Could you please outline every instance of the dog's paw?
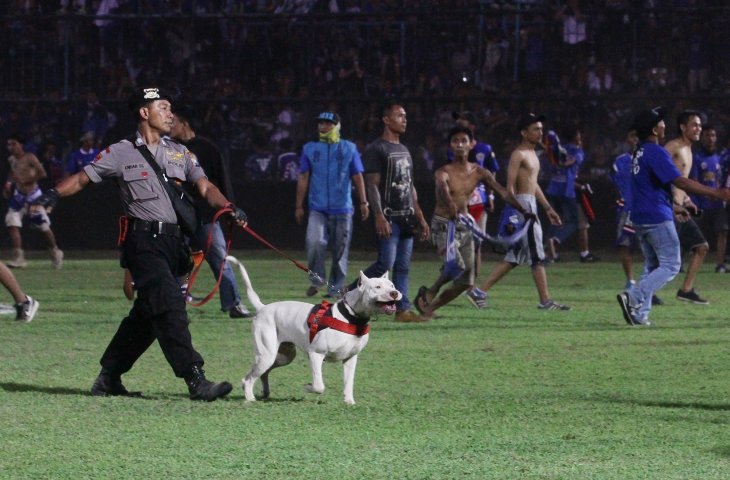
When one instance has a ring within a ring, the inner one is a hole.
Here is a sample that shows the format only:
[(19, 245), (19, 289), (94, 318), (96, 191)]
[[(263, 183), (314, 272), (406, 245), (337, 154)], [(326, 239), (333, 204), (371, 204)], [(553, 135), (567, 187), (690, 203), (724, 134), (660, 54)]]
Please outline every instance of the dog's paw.
[(304, 385), (304, 388), (307, 393), (311, 393), (320, 394), (324, 393), (324, 387), (319, 388), (315, 388), (311, 383)]
[(348, 405), (354, 405), (357, 403), (353, 400), (355, 399), (345, 399), (345, 404)]
[(253, 393), (253, 383), (249, 384), (246, 380), (245, 377), (241, 382), (241, 386), (244, 391), (245, 398), (247, 402), (252, 402), (256, 401), (256, 397)]

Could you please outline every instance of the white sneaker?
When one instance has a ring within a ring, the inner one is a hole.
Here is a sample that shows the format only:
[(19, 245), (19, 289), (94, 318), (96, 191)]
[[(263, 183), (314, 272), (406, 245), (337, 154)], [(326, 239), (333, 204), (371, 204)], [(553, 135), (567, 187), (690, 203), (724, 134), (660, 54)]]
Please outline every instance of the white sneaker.
[(24, 251), (21, 249), (13, 249), (12, 252), (13, 258), (6, 263), (8, 267), (15, 268), (23, 268), (27, 266), (27, 262), (24, 256)]
[(27, 299), (26, 302), (21, 303), (17, 303), (15, 306), (17, 312), (16, 321), (26, 323), (30, 323), (33, 319), (39, 307), (39, 302), (34, 299), (30, 296), (26, 295)]
[(57, 248), (55, 248), (51, 250), (52, 261), (52, 265), (54, 269), (60, 269), (62, 265), (63, 261), (64, 255), (63, 251)]
[(479, 309), (483, 309), (487, 308), (487, 293), (483, 291), (476, 287), (466, 291), (465, 294), (468, 300), (473, 304), (475, 308)]

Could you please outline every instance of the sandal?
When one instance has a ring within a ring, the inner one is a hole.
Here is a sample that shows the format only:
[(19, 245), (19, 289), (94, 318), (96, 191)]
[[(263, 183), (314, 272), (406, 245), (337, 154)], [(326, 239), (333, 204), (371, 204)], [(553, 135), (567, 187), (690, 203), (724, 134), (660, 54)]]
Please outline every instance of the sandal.
[[(424, 307), (428, 305), (428, 303), (426, 300), (426, 295), (429, 289), (425, 286), (421, 286), (418, 290), (416, 297), (414, 299), (414, 305), (416, 309), (420, 314), (424, 314)], [(421, 300), (424, 303), (421, 306)]]

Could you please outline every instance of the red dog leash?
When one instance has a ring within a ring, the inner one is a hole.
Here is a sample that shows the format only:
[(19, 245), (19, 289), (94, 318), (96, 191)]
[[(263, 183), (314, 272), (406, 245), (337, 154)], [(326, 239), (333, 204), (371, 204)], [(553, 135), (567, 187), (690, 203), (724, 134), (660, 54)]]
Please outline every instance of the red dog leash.
[[(204, 305), (218, 292), (224, 271), (225, 263), (225, 257), (229, 254), (232, 236), (232, 224), (229, 224), (223, 233), (226, 240), (226, 253), (222, 261), (216, 283), (212, 290), (202, 299), (189, 303), (194, 307), (199, 307)], [(200, 268), (203, 262), (195, 263), (195, 265), (188, 280), (185, 297), (192, 297), (190, 293)], [(233, 212), (232, 208), (224, 207), (216, 212), (211, 223), (215, 224), (223, 214)], [(207, 253), (212, 245), (214, 229), (212, 227), (209, 232), (204, 250)]]
[[(298, 268), (306, 272), (309, 276), (310, 280), (323, 284), (325, 283), (318, 274), (310, 270), (304, 265), (269, 242), (247, 225), (242, 228), (248, 233), (260, 242), (281, 256), (289, 260)], [(191, 306), (198, 307), (207, 303), (218, 291), (222, 278), (225, 261), (224, 257), (217, 280), (216, 284), (212, 291), (201, 300), (195, 302), (191, 302)], [(189, 296), (196, 278), (202, 262), (201, 262), (194, 267), (188, 282), (186, 296)], [(230, 250), (232, 231), (232, 225), (230, 225), (227, 232), (223, 232), (226, 239), (226, 257)], [(224, 214), (232, 211), (232, 209), (225, 207), (217, 212), (212, 221), (214, 223)], [(212, 245), (213, 235), (213, 229), (209, 233), (204, 251), (207, 252)]]
[(316, 273), (307, 268), (307, 267), (273, 245), (258, 234), (254, 231), (247, 225), (243, 229), (250, 234), (259, 241), (274, 251), (281, 256), (289, 260), (298, 268), (308, 273), (308, 275), (311, 281), (316, 282), (323, 285), (325, 284), (324, 280)]

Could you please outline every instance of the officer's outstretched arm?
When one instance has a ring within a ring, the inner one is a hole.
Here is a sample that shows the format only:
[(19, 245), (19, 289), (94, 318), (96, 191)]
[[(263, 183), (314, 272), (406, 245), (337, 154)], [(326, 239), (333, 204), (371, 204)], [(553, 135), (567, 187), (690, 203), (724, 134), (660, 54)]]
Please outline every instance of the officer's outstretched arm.
[(68, 177), (57, 184), (55, 188), (60, 197), (64, 197), (73, 195), (77, 193), (87, 186), (90, 182), (90, 179), (84, 170)]
[(34, 201), (33, 200), (32, 205), (39, 205), (50, 210), (57, 204), (58, 200), (62, 197), (74, 195), (83, 189), (90, 181), (88, 176), (82, 169), (82, 171), (66, 178), (57, 184), (55, 188), (49, 189)]

